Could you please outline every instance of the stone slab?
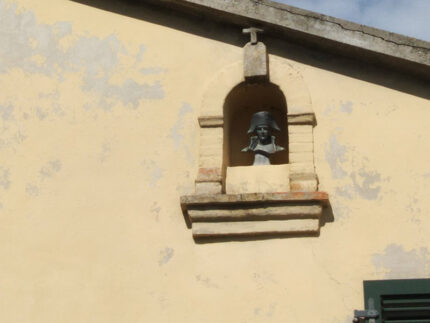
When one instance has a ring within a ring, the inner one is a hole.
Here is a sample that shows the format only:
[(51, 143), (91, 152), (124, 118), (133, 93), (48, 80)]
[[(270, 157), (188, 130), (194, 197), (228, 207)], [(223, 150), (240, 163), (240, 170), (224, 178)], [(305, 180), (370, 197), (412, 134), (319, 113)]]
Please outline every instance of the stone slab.
[(268, 67), (267, 58), (266, 47), (261, 41), (255, 44), (247, 43), (244, 48), (244, 77), (248, 79), (251, 78), (268, 78)]
[(182, 209), (185, 210), (192, 206), (223, 205), (233, 205), (237, 204), (244, 205), (252, 205), (264, 203), (270, 203), (277, 204), (275, 203), (295, 202), (293, 203), (304, 202), (317, 201), (324, 205), (328, 203), (328, 194), (325, 192), (317, 192), (291, 192), (269, 193), (259, 193), (237, 194), (219, 194), (215, 195), (211, 194), (201, 195), (185, 195), (180, 197), (180, 201)]
[(267, 205), (260, 207), (247, 207), (243, 206), (231, 207), (201, 207), (189, 208), (188, 213), (192, 223), (206, 221), (234, 221), (257, 220), (281, 219), (304, 218), (320, 218), (322, 211), (322, 206), (315, 202), (313, 204), (291, 205), (293, 204), (275, 205)]
[(200, 127), (204, 128), (209, 127), (222, 127), (224, 124), (224, 120), (223, 116), (200, 116), (198, 119)]
[(227, 168), (226, 183), (226, 193), (229, 194), (258, 193), (281, 192), (287, 192), (290, 190), (289, 175), (289, 167), (288, 163), (283, 165), (271, 165), (249, 166), (229, 167)]
[(212, 237), (246, 236), (266, 235), (270, 235), (306, 233), (315, 233), (319, 232), (319, 219), (293, 219), (291, 220), (280, 220), (258, 221), (223, 222), (209, 222), (193, 223), (192, 229), (192, 233), (195, 238)]
[(308, 114), (289, 115), (287, 116), (288, 124), (290, 125), (299, 124), (303, 124), (314, 125), (315, 123), (315, 116), (312, 112)]

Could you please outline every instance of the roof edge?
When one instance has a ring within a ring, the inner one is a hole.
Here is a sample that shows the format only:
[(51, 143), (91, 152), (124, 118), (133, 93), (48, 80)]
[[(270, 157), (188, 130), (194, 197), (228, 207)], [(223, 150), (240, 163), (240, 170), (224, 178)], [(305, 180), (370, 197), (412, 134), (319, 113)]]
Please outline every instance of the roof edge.
[(253, 25), (263, 27), (268, 34), (277, 34), (281, 33), (283, 37), (304, 44), (318, 47), (341, 55), (355, 58), (362, 61), (369, 61), (381, 63), (386, 63), (392, 68), (423, 76), (430, 77), (430, 42), (374, 28), (306, 10), (267, 0), (157, 0), (158, 5), (179, 7), (199, 13), (213, 20), (224, 21), (243, 27)]

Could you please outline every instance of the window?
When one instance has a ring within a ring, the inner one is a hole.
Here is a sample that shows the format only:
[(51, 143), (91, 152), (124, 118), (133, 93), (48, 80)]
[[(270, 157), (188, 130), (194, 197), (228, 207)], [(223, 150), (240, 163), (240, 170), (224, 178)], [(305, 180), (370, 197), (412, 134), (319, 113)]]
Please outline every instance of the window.
[(430, 323), (430, 279), (405, 279), (403, 280), (390, 280), (364, 281), (364, 293), (366, 309), (369, 309), (368, 300), (373, 297), (375, 308), (379, 314), (379, 318), (375, 321), (378, 323)]

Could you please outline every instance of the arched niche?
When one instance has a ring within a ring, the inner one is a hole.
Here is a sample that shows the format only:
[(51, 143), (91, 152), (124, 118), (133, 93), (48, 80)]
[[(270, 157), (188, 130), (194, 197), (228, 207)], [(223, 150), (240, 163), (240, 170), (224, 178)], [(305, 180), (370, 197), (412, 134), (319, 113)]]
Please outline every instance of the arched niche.
[[(199, 168), (196, 180), (196, 194), (215, 194), (224, 192), (227, 166), (252, 165), (253, 154), (240, 153), (240, 150), (249, 144), (249, 137), (247, 132), (252, 114), (263, 109), (271, 110), (283, 132), (274, 134), (277, 139), (277, 144), (285, 148), (286, 152), (274, 154), (271, 158), (273, 164), (290, 163), (291, 185), (294, 190), (304, 190), (303, 185), (296, 186), (296, 173), (300, 175), (314, 173), (313, 158), (313, 142), (312, 127), (314, 123), (314, 116), (311, 100), (311, 96), (300, 72), (289, 63), (277, 57), (270, 57), (270, 82), (264, 83), (246, 83), (244, 80), (242, 60), (225, 67), (212, 77), (207, 84), (202, 99), (199, 120), (200, 127)], [(304, 137), (311, 138), (305, 143), (293, 141)], [(234, 126), (234, 134), (230, 133)]]
[[(300, 72), (290, 64), (277, 57), (270, 57), (270, 82), (277, 85), (284, 95), (288, 104), (288, 115), (292, 116), (296, 115), (313, 114), (312, 103), (310, 94), (305, 82)], [(243, 62), (239, 61), (225, 67), (212, 77), (206, 85), (201, 104), (200, 111), (200, 117), (217, 117), (222, 118), (225, 98), (236, 86), (244, 81), (243, 70)]]
[(224, 122), (223, 141), (223, 168), (235, 166), (248, 166), (253, 164), (254, 154), (241, 152), (242, 149), (249, 145), (249, 136), (247, 133), (252, 115), (259, 111), (269, 111), (272, 115), (282, 131), (273, 131), (272, 135), (276, 136), (276, 143), (286, 149), (271, 156), (271, 164), (288, 164), (288, 142), (287, 119), (287, 104), (285, 96), (278, 86), (270, 82), (258, 83), (252, 83), (242, 82), (233, 88), (227, 96), (224, 102), (223, 113)]

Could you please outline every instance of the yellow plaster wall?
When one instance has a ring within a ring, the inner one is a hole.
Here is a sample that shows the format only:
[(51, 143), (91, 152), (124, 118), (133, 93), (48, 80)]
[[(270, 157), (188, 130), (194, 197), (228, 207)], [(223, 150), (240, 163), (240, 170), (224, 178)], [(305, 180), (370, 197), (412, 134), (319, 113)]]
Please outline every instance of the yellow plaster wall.
[(369, 279), (428, 277), (430, 273), (429, 219), (430, 159), (428, 139), (430, 135), (430, 104), (428, 100), (374, 84), (281, 58), (301, 73), (309, 89), (318, 124), (315, 130), (315, 161), (321, 189), (329, 193), (335, 221), (322, 227), (320, 237), (196, 244), (185, 226), (179, 204), (179, 195), (192, 193), (197, 169), (198, 129), (197, 118), (206, 86), (218, 71), (242, 58), (242, 48), (68, 1), (0, 0), (0, 301), (0, 322), (104, 322), (253, 322), (350, 322), (353, 309), (362, 307), (362, 280)]

